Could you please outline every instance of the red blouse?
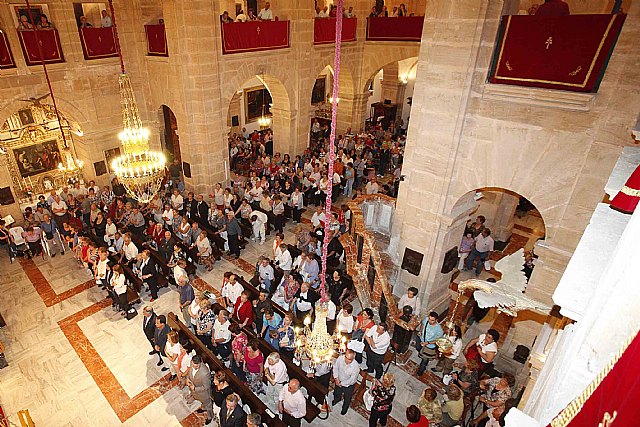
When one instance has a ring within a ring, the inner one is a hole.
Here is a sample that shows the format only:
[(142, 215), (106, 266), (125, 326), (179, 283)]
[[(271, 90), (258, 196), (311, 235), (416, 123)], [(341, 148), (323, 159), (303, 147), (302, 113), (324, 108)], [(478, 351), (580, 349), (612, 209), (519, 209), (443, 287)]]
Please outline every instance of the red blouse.
[(234, 317), (239, 320), (240, 323), (245, 323), (246, 319), (246, 325), (251, 325), (254, 319), (253, 310), (253, 304), (248, 300), (245, 302), (243, 304), (241, 298), (238, 298), (235, 304), (234, 309)]

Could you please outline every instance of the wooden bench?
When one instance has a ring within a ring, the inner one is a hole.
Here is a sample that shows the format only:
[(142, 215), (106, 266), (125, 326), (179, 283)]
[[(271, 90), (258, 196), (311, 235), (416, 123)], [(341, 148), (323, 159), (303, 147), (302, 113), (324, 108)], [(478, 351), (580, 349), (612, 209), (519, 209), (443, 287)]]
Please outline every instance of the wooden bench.
[(249, 387), (235, 376), (232, 371), (223, 364), (195, 335), (192, 330), (182, 323), (174, 313), (170, 312), (167, 316), (168, 323), (171, 328), (177, 331), (181, 337), (185, 337), (193, 346), (197, 354), (199, 354), (212, 371), (221, 371), (225, 373), (227, 380), (233, 391), (239, 395), (242, 400), (242, 403), (248, 405), (252, 412), (260, 414), (263, 422), (272, 427), (286, 427), (286, 424), (270, 411), (264, 402), (251, 391)]
[[(285, 356), (281, 355), (281, 359), (286, 365), (288, 374), (290, 379), (298, 379), (300, 383), (307, 391), (309, 396), (315, 398), (316, 402), (323, 402), (328, 392), (327, 388), (318, 383), (312, 378), (307, 377), (306, 373), (300, 366), (296, 365)], [(249, 326), (244, 326), (243, 330), (249, 339), (256, 339), (265, 362), (267, 358), (272, 352), (278, 351), (273, 347), (262, 337), (252, 330)], [(319, 415), (320, 409), (310, 401), (310, 397), (306, 398), (306, 406), (307, 412), (304, 418), (310, 423)], [(217, 303), (211, 308), (216, 313), (225, 308)], [(240, 325), (235, 318), (231, 317), (229, 322)]]

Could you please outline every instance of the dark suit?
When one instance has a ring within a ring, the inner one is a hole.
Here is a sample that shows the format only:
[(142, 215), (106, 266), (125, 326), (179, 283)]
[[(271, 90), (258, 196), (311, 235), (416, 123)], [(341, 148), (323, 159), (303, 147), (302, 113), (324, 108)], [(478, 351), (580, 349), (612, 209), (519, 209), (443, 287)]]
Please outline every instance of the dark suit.
[(154, 345), (159, 347), (159, 355), (166, 356), (165, 352), (165, 348), (167, 340), (167, 336), (171, 329), (166, 323), (162, 329), (155, 328), (154, 339)]
[(187, 215), (188, 218), (194, 218), (194, 217), (196, 210), (197, 200), (193, 199), (189, 201), (188, 199), (184, 201), (183, 210), (184, 208), (183, 214)]
[(142, 323), (144, 333), (146, 337), (150, 343), (153, 350), (154, 344), (155, 330), (156, 330), (155, 326), (156, 314), (152, 313), (148, 318), (143, 316), (143, 325)]
[(219, 413), (219, 427), (244, 427), (246, 424), (246, 419), (247, 415), (241, 407), (237, 405), (231, 414), (227, 414), (227, 408), (226, 403), (224, 401)]
[(193, 213), (193, 218), (198, 220), (200, 222), (206, 224), (208, 219), (209, 206), (205, 201), (199, 202), (196, 201), (196, 205), (194, 210), (192, 211)]
[(153, 300), (158, 298), (158, 274), (155, 262), (150, 257), (146, 260), (142, 262), (144, 262), (141, 272), (142, 276), (150, 275), (150, 277), (143, 279), (143, 283), (146, 283), (149, 287), (150, 292)]
[(166, 261), (170, 260), (173, 253), (175, 244), (175, 240), (171, 237), (168, 241), (164, 238), (163, 238), (159, 247), (158, 250), (161, 255)]

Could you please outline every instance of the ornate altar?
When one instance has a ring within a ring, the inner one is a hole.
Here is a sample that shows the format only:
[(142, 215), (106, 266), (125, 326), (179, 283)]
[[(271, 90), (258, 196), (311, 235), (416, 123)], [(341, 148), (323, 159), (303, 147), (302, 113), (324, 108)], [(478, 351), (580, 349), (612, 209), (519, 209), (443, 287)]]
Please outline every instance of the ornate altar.
[(81, 170), (81, 163), (77, 159), (73, 145), (72, 133), (81, 134), (79, 127), (75, 123), (62, 119), (62, 128), (66, 141), (65, 145), (53, 107), (35, 100), (32, 105), (19, 110), (10, 116), (4, 123), (0, 129), (0, 151), (8, 169), (11, 179), (11, 184), (20, 204), (28, 204), (36, 199), (38, 194), (47, 193), (71, 182), (82, 179)]

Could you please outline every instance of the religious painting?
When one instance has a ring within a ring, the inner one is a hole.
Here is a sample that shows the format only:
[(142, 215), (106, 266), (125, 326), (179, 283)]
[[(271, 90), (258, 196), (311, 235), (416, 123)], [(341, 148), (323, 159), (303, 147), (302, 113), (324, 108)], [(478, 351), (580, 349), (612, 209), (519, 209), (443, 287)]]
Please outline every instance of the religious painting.
[(26, 109), (19, 110), (18, 113), (20, 120), (22, 126), (25, 126), (30, 125), (35, 123), (35, 121), (32, 112), (30, 108), (26, 108)]
[(249, 123), (258, 120), (264, 113), (264, 116), (271, 116), (270, 107), (272, 100), (271, 95), (267, 89), (263, 87), (256, 87), (256, 88), (245, 89), (245, 114), (247, 123)]
[(413, 250), (406, 248), (405, 251), (402, 263), (401, 268), (416, 276), (419, 276), (422, 262), (423, 258), (423, 254)]
[(106, 174), (107, 172), (107, 168), (106, 163), (104, 160), (100, 160), (102, 161), (94, 162), (94, 168), (96, 176), (100, 176)]
[(316, 79), (313, 89), (312, 93), (311, 104), (317, 104), (325, 102), (326, 88), (326, 75)]
[(61, 161), (61, 157), (56, 139), (51, 140), (36, 144), (22, 147), (14, 149), (13, 151), (19, 172), (22, 178), (28, 177), (58, 169), (58, 165)]
[(446, 252), (441, 270), (441, 274), (446, 274), (452, 271), (458, 264), (459, 259), (458, 250), (457, 246), (453, 248)]
[(120, 147), (114, 147), (116, 148), (109, 149), (104, 151), (105, 160), (106, 164), (106, 172), (104, 173), (111, 173), (112, 171), (112, 164), (113, 160), (121, 155)]

